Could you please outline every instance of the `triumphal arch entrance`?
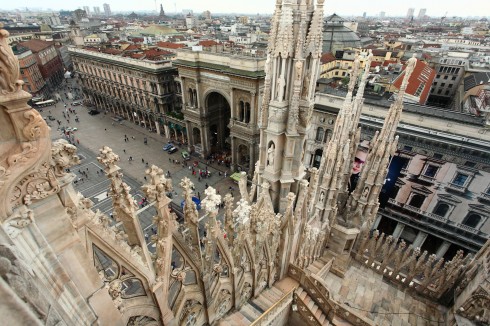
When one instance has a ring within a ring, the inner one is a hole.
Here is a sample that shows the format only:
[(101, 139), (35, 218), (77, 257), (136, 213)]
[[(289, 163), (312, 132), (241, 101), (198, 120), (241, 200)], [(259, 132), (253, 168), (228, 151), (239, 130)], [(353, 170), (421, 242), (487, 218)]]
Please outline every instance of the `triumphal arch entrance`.
[(258, 116), (261, 100), (260, 96), (264, 81), (265, 75), (264, 71), (265, 57), (259, 57), (226, 53), (214, 53), (203, 51), (184, 50), (178, 53), (177, 58), (173, 63), (178, 69), (182, 90), (184, 119), (186, 124), (187, 135), (189, 150), (196, 153), (205, 158), (212, 157), (229, 165), (231, 169), (253, 173), (254, 165), (258, 158), (259, 131), (257, 126)]

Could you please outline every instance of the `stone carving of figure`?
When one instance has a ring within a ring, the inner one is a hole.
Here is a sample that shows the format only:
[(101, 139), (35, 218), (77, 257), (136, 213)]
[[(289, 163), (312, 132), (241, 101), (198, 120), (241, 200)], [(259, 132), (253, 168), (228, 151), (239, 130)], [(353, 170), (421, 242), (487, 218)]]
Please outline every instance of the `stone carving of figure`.
[(320, 194), (320, 202), (323, 203), (325, 197), (325, 193), (322, 191)]
[(274, 162), (275, 151), (275, 147), (274, 143), (271, 143), (270, 147), (268, 148), (267, 155), (267, 165), (269, 166), (273, 166)]
[(14, 92), (19, 89), (22, 84), (22, 81), (19, 81), (19, 63), (12, 50), (8, 43), (9, 32), (3, 29), (3, 24), (0, 23), (0, 93), (7, 93)]
[(297, 61), (295, 65), (295, 81), (300, 81), (302, 76), (302, 72), (303, 64), (301, 61)]
[(363, 190), (362, 197), (365, 198), (366, 198), (369, 192), (369, 187), (365, 187)]
[(305, 79), (303, 85), (302, 93), (302, 97), (306, 97), (308, 95), (309, 85), (310, 78), (308, 74), (306, 74)]
[(277, 100), (279, 101), (283, 101), (284, 96), (285, 80), (284, 76), (282, 73), (281, 75), (277, 82)]

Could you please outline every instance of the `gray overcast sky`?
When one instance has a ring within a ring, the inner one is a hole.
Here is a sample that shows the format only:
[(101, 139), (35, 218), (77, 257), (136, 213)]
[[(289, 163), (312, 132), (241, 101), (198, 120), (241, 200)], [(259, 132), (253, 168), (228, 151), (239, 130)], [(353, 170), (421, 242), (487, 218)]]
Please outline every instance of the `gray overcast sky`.
[[(365, 12), (370, 16), (377, 16), (383, 10), (387, 16), (395, 15), (400, 16), (405, 16), (409, 7), (414, 8), (416, 16), (420, 8), (426, 8), (428, 16), (442, 16), (447, 12), (447, 16), (473, 16), (490, 15), (490, 1), (469, 0), (468, 2), (459, 0), (430, 1), (424, 0), (417, 0), (407, 1), (402, 4), (398, 1), (390, 0), (367, 1), (363, 0), (340, 1), (325, 0), (325, 15), (335, 13), (347, 16), (353, 15), (360, 16)], [(180, 12), (184, 9), (192, 9), (196, 14), (208, 9), (212, 13), (246, 13), (250, 14), (263, 13), (272, 13), (275, 6), (275, 0), (156, 0), (157, 7), (163, 2), (164, 10), (169, 13)], [(72, 1), (60, 0), (44, 0), (40, 1), (24, 0), (11, 1), (0, 0), (0, 9), (6, 9), (23, 8), (27, 7), (32, 8), (49, 8), (55, 10), (64, 9), (73, 10), (88, 5), (92, 11), (93, 5), (102, 8), (103, 3), (109, 3), (113, 11), (132, 11), (155, 10), (155, 0), (122, 1), (106, 0), (76, 0)]]

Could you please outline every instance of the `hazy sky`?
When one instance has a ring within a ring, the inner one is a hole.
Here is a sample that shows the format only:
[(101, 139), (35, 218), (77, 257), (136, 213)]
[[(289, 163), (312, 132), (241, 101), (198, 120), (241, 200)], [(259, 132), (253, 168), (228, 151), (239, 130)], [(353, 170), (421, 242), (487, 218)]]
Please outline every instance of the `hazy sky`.
[[(44, 0), (40, 1), (24, 0), (11, 1), (1, 0), (0, 8), (4, 9), (44, 7), (56, 10), (63, 9), (73, 10), (88, 5), (92, 11), (93, 6), (98, 6), (102, 9), (103, 3), (109, 3), (113, 11), (133, 11), (154, 10), (162, 3), (165, 11), (171, 13), (180, 12), (184, 9), (192, 9), (196, 14), (208, 10), (212, 13), (226, 13), (230, 12), (254, 14), (259, 13), (272, 13), (275, 6), (275, 0), (155, 0), (122, 1), (106, 0), (74, 0), (70, 1), (62, 0)], [(341, 0), (325, 0), (325, 15), (336, 13), (340, 15), (362, 15), (364, 11), (369, 16), (378, 16), (381, 11), (385, 11), (387, 16), (395, 15), (400, 16), (405, 16), (409, 7), (415, 8), (415, 15), (418, 15), (419, 8), (427, 8), (427, 15), (436, 17), (444, 15), (447, 10), (447, 16), (475, 16), (490, 15), (490, 1), (469, 0), (468, 2), (459, 0), (430, 1), (424, 0), (416, 0), (408, 1), (402, 4), (398, 1), (390, 0), (367, 1), (353, 0), (349, 1)]]

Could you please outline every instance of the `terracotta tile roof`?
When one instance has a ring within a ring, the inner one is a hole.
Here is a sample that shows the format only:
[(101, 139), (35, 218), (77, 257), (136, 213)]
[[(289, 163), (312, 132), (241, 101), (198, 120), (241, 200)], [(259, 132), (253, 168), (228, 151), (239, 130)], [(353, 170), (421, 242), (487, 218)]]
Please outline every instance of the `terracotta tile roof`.
[(395, 59), (389, 59), (391, 60), (386, 60), (383, 62), (383, 66), (385, 67), (391, 64), (396, 64), (399, 62)]
[(140, 53), (133, 53), (129, 55), (131, 56), (129, 57), (136, 59), (140, 59), (146, 56), (144, 55), (146, 54)]
[(35, 39), (31, 39), (31, 40), (23, 42), (20, 42), (19, 44), (29, 49), (34, 53), (41, 51), (46, 48), (51, 47), (49, 46), (53, 45), (53, 42), (51, 42)]
[(328, 63), (336, 60), (335, 56), (330, 52), (325, 52), (327, 53), (323, 53), (321, 58), (320, 60), (322, 64)]
[(130, 45), (124, 50), (129, 51), (139, 50), (140, 48), (140, 46), (138, 45), (132, 44)]
[[(409, 83), (406, 90), (406, 93), (417, 97), (419, 97), (419, 104), (425, 104), (429, 95), (430, 90), (432, 86), (433, 81), (436, 75), (435, 70), (430, 67), (424, 62), (417, 60), (417, 62), (413, 72), (409, 79)], [(405, 71), (404, 70), (397, 78), (392, 85), (398, 89), (399, 89), (405, 75)], [(420, 86), (421, 91), (417, 92)], [(415, 93), (421, 93), (417, 96)], [(405, 70), (406, 66), (402, 67)]]
[(186, 46), (183, 44), (181, 44), (169, 42), (158, 42), (156, 45), (159, 47), (163, 48), (167, 48), (174, 49), (184, 48)]
[(204, 41), (200, 41), (199, 44), (200, 45), (204, 47), (208, 47), (217, 45), (220, 44), (212, 40), (202, 40)]
[(146, 59), (153, 60), (163, 59), (166, 57), (173, 56), (174, 54), (173, 52), (156, 49), (150, 49), (144, 51), (145, 57)]

